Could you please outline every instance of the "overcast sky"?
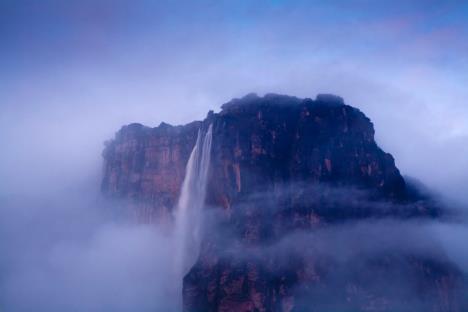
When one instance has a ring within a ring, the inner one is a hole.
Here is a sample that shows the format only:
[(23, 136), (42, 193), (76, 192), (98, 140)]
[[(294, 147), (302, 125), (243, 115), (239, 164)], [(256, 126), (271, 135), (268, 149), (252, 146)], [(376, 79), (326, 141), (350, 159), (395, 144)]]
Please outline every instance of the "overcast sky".
[(347, 103), (363, 110), (374, 121), (378, 143), (388, 152), (393, 154), (402, 173), (412, 175), (448, 195), (462, 199), (468, 180), (468, 1), (331, 1), (101, 1), (25, 1), (5, 0), (0, 2), (0, 136), (3, 148), (0, 157), (0, 195), (53, 191), (80, 181), (99, 178), (102, 143), (124, 124), (137, 121), (154, 127), (162, 121), (177, 124), (203, 118), (209, 109), (218, 110), (222, 103), (250, 92), (261, 94), (272, 92), (314, 98), (317, 93), (334, 93), (343, 97)]

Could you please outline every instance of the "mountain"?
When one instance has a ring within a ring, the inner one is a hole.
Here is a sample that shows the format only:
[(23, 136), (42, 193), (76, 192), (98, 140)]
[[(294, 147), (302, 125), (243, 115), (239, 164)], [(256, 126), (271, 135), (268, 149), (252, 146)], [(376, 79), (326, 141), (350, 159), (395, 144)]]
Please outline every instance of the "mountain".
[(458, 289), (460, 274), (455, 266), (448, 261), (434, 239), (423, 231), (424, 223), (441, 217), (445, 212), (437, 203), (406, 182), (395, 165), (393, 157), (379, 148), (375, 141), (373, 124), (361, 111), (348, 105), (339, 96), (320, 94), (313, 100), (269, 93), (263, 97), (251, 94), (224, 104), (219, 113), (209, 112), (206, 119), (181, 126), (172, 126), (164, 123), (154, 128), (133, 124), (123, 127), (106, 146), (103, 155), (105, 163), (102, 191), (107, 197), (127, 201), (138, 222), (172, 225), (187, 162), (196, 140), (198, 131), (213, 125), (210, 171), (208, 178), (202, 240), (197, 261), (184, 278), (183, 294), (184, 310), (189, 311), (459, 311)]

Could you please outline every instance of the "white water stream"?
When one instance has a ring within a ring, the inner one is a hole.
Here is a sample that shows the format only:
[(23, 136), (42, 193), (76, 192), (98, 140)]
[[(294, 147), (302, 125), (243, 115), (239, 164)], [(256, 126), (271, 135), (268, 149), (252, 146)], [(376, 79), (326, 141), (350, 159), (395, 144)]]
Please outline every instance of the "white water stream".
[(206, 196), (206, 188), (210, 163), (211, 146), (212, 138), (212, 125), (210, 125), (205, 133), (199, 130), (195, 146), (192, 151), (186, 166), (186, 171), (176, 211), (174, 239), (175, 237), (175, 257), (174, 261), (177, 279), (181, 283), (184, 276), (194, 264), (198, 256), (201, 237), (201, 224), (202, 220), (201, 216)]

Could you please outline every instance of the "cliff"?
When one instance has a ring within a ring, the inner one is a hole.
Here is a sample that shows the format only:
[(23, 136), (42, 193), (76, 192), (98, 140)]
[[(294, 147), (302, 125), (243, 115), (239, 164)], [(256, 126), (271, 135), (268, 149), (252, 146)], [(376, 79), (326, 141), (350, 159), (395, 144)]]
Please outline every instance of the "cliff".
[(155, 222), (170, 222), (172, 217), (171, 213), (177, 200), (185, 172), (185, 166), (192, 148), (196, 140), (197, 132), (202, 122), (194, 122), (185, 126), (174, 127), (164, 123), (155, 128), (149, 128), (139, 124), (132, 124), (123, 127), (112, 141), (106, 143), (106, 147), (103, 154), (105, 160), (104, 169), (104, 175), (101, 188), (103, 193), (110, 198), (125, 199), (129, 201), (133, 208), (133, 213), (140, 222), (148, 223)]
[[(210, 112), (205, 120), (178, 127), (163, 124), (153, 129), (136, 124), (123, 127), (104, 150), (105, 168), (101, 191), (109, 197), (128, 200), (139, 221), (171, 223), (173, 210), (178, 198), (187, 161), (196, 139), (198, 129), (213, 124), (213, 140), (206, 203), (208, 213), (199, 259), (184, 279), (184, 309), (188, 311), (329, 311), (335, 309), (342, 311), (395, 311), (409, 306), (410, 310), (457, 311), (455, 292), (458, 272), (442, 255), (427, 257), (411, 250), (371, 251), (361, 247), (358, 239), (340, 236), (332, 240), (323, 233), (340, 225), (346, 227), (348, 223), (381, 220), (416, 220), (439, 217), (441, 210), (428, 198), (420, 195), (407, 185), (396, 166), (393, 157), (379, 148), (375, 141), (373, 124), (361, 111), (345, 104), (341, 98), (331, 95), (320, 95), (314, 100), (271, 94), (261, 97), (251, 94), (234, 100), (223, 105), (219, 113)], [(346, 244), (356, 244), (350, 255), (338, 260), (331, 250), (338, 249), (344, 239)], [(408, 288), (404, 295), (394, 290)]]

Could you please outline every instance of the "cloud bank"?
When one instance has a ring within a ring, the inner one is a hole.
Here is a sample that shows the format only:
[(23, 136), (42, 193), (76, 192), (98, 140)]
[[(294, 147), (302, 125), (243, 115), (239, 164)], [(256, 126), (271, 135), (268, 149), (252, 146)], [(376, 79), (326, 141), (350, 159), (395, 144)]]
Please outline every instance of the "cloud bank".
[(0, 270), (0, 307), (6, 311), (131, 311), (172, 311), (178, 297), (174, 295), (175, 288), (180, 286), (173, 277), (172, 241), (168, 234), (156, 226), (134, 224), (117, 215), (115, 205), (106, 207), (106, 202), (92, 197), (85, 193), (61, 192), (58, 196), (43, 198), (25, 198), (2, 202), (0, 213), (0, 243), (1, 247)]

